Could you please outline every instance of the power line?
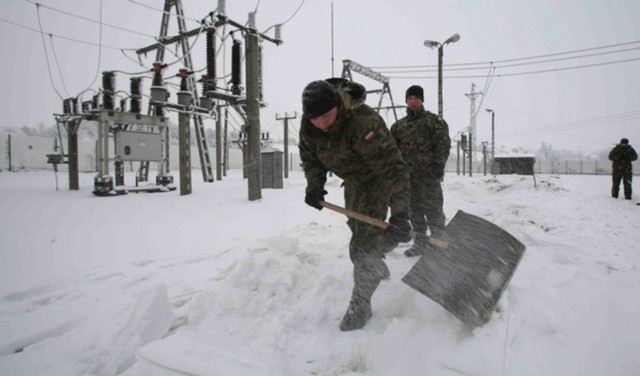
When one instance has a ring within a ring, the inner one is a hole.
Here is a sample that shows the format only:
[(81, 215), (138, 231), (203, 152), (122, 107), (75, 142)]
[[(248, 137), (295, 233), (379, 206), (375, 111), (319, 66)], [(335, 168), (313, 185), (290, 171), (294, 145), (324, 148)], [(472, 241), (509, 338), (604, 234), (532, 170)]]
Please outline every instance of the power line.
[[(580, 53), (597, 50), (626, 46), (636, 44), (640, 44), (640, 40), (636, 41), (626, 42), (609, 45), (569, 51), (540, 55), (518, 58), (513, 58), (493, 61), (460, 63), (448, 63), (447, 66), (450, 67), (464, 66), (481, 65), (486, 66), (492, 64), (510, 63), (511, 62), (536, 59)], [(420, 68), (437, 68), (437, 65), (411, 65), (409, 66), (373, 66), (369, 68), (378, 70), (385, 69), (397, 69)]]
[[(501, 68), (508, 68), (527, 65), (538, 64), (571, 60), (589, 57), (593, 57), (625, 52), (635, 51), (640, 50), (640, 47), (631, 48), (604, 52), (559, 58), (536, 61), (523, 62), (519, 63), (495, 66)], [(431, 72), (437, 72), (437, 67), (432, 69), (408, 69), (388, 71), (380, 71), (383, 73), (408, 73)], [(482, 66), (467, 68), (445, 68), (444, 71), (459, 71), (478, 70), (482, 70), (490, 68), (491, 64), (487, 66)]]
[(74, 18), (81, 19), (88, 22), (95, 23), (112, 28), (150, 38), (155, 39), (156, 37), (152, 35), (142, 33), (131, 29), (127, 29), (122, 27), (105, 23), (100, 20), (95, 20), (79, 15), (52, 7), (31, 1), (32, 0), (25, 0), (28, 2), (42, 8), (46, 9), (69, 16)]
[(61, 36), (53, 33), (45, 33), (44, 31), (36, 29), (13, 22), (2, 18), (0, 18), (0, 22), (5, 22), (5, 23), (41, 34), (56, 38), (78, 43), (99, 47), (116, 50), (129, 51), (135, 51), (137, 48), (126, 48), (104, 45), (77, 39), (68, 37)]
[[(177, 18), (182, 18), (185, 20), (189, 20), (195, 22), (199, 24), (201, 23), (201, 20), (199, 20), (176, 14), (160, 9), (138, 2), (134, 0), (129, 0), (129, 2), (142, 7), (159, 12), (165, 14), (165, 13), (170, 16), (174, 16)], [(157, 38), (154, 35), (153, 38)]]
[[(60, 99), (63, 100), (63, 97), (56, 88), (55, 83), (54, 85), (53, 77), (52, 73), (45, 41), (44, 36), (45, 35), (42, 31), (42, 25), (39, 11), (37, 11), (37, 17), (40, 28), (40, 33), (43, 45), (45, 56), (46, 63), (48, 71), (48, 75), (53, 89)], [(36, 5), (36, 8), (38, 8), (38, 5)]]
[(56, 65), (62, 84), (64, 90), (68, 98), (70, 95), (66, 87), (64, 78), (62, 73), (61, 68), (53, 42), (53, 38), (51, 37), (50, 36), (49, 40), (51, 47), (52, 52)]
[[(630, 59), (616, 60), (614, 61), (580, 65), (571, 66), (567, 67), (555, 68), (533, 71), (514, 73), (495, 74), (496, 77), (510, 77), (534, 74), (547, 73), (577, 69), (586, 68), (631, 62), (640, 60), (640, 58), (632, 58)], [(398, 76), (388, 75), (389, 78), (400, 79), (437, 79), (437, 76)], [(446, 76), (447, 79), (464, 79), (485, 78), (485, 75), (464, 75), (460, 76)]]
[[(298, 7), (290, 17), (280, 24), (281, 26), (284, 25), (293, 19), (297, 14), (301, 8), (304, 4), (306, 0), (302, 0)], [(278, 25), (276, 24), (277, 25), (273, 25), (262, 32), (263, 34), (267, 32), (272, 28)], [(257, 11), (257, 6), (256, 9)]]
[(599, 117), (580, 121), (576, 121), (534, 128), (530, 128), (525, 130), (509, 132), (505, 132), (501, 134), (501, 137), (525, 137), (533, 134), (550, 133), (554, 133), (573, 130), (583, 128), (609, 124), (615, 122), (620, 122), (634, 120), (640, 118), (640, 111), (632, 111), (629, 112)]

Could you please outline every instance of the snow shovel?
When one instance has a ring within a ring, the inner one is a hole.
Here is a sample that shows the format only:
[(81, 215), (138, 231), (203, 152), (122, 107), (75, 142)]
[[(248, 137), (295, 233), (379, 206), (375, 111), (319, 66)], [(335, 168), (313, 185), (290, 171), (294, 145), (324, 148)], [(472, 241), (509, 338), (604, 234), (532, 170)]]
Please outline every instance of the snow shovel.
[(446, 226), (443, 232), (438, 235), (443, 240), (448, 242), (449, 248), (447, 252), (431, 252), (420, 258), (412, 268), (402, 279), (406, 284), (435, 301), (463, 322), (468, 329), (483, 325), (488, 322), (502, 293), (506, 288), (523, 256), (525, 247), (520, 241), (498, 226), (474, 215), (459, 211)]
[[(483, 325), (491, 319), (491, 315), (501, 295), (510, 281), (525, 251), (525, 246), (519, 241), (503, 229), (481, 218), (459, 210), (454, 217), (438, 235), (440, 239), (429, 238), (429, 244), (448, 251), (438, 252), (433, 251), (420, 258), (402, 279), (404, 283), (435, 301), (459, 319), (470, 329)], [(388, 223), (329, 203), (320, 201), (322, 206), (381, 228), (390, 227)], [(427, 236), (412, 231), (409, 236)]]
[[(320, 205), (331, 210), (341, 213), (347, 216), (361, 221), (383, 229), (385, 229), (392, 225), (384, 221), (347, 209), (325, 201), (320, 201)], [(417, 233), (414, 231), (410, 231), (409, 235), (413, 240), (417, 237), (427, 237), (427, 242), (431, 245), (443, 249), (447, 249), (449, 245), (445, 242), (431, 237), (428, 237), (426, 235)]]

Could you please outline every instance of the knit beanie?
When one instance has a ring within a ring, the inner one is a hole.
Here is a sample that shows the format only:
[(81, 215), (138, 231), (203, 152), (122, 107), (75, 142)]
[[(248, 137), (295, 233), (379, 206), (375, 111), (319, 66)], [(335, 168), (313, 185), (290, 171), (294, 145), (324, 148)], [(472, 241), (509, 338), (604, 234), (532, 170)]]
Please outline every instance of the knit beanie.
[(412, 85), (414, 86), (411, 86), (407, 89), (405, 97), (405, 101), (410, 96), (414, 96), (419, 97), (424, 103), (424, 95), (423, 88), (417, 85)]
[(626, 138), (622, 138), (620, 142), (622, 144), (628, 144), (629, 142), (630, 141)]
[(340, 96), (336, 88), (327, 82), (322, 80), (318, 80), (310, 83), (304, 88), (302, 95), (302, 102), (303, 112), (308, 118), (313, 119), (325, 114), (340, 103)]

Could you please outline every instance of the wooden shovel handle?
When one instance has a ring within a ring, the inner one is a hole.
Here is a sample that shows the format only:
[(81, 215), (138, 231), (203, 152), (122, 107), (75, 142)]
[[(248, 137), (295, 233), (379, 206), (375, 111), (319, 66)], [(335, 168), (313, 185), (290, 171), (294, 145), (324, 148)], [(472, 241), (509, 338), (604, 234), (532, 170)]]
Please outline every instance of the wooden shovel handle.
[[(320, 201), (320, 205), (331, 210), (341, 213), (351, 218), (353, 218), (372, 225), (380, 228), (385, 229), (392, 225), (384, 221), (347, 209), (325, 201)], [(432, 237), (428, 237), (428, 242), (429, 244), (442, 249), (448, 249), (448, 243), (441, 240), (435, 239)], [(413, 239), (420, 235), (414, 231), (409, 231), (409, 236)]]

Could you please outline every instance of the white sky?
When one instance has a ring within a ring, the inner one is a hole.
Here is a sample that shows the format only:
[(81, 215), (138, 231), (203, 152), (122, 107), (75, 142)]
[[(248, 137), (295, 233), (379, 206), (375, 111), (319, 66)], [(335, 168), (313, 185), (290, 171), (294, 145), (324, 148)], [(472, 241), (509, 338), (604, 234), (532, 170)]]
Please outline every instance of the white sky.
[[(640, 3), (632, 0), (600, 0), (482, 1), (465, 0), (433, 2), (418, 0), (395, 2), (376, 0), (306, 1), (295, 15), (282, 28), (283, 45), (264, 42), (264, 94), (268, 107), (262, 110), (262, 129), (277, 137), (283, 130), (275, 115), (300, 111), (300, 93), (308, 81), (342, 75), (342, 59), (349, 59), (389, 75), (395, 105), (403, 105), (405, 88), (415, 83), (424, 86), (427, 108), (437, 113), (437, 72), (394, 73), (386, 67), (417, 66), (437, 67), (437, 51), (422, 46), (425, 39), (443, 41), (456, 32), (461, 35), (461, 40), (444, 48), (444, 114), (453, 136), (470, 124), (470, 102), (466, 95), (474, 82), (480, 91), (486, 90), (488, 64), (462, 65), (458, 64), (497, 62), (496, 77), (492, 80), (477, 118), (479, 141), (490, 141), (490, 115), (483, 110), (490, 108), (496, 111), (496, 142), (499, 146), (537, 148), (545, 141), (556, 149), (595, 151), (609, 148), (625, 136), (633, 143), (640, 139), (640, 90), (640, 40), (640, 30), (635, 16), (640, 13)], [(100, 18), (100, 1), (44, 0), (39, 12), (42, 30), (54, 38), (45, 37), (54, 90), (52, 86), (41, 36), (36, 30), (40, 29), (35, 5), (29, 1), (5, 0), (0, 2), (0, 67), (4, 73), (0, 98), (1, 127), (35, 126), (40, 122), (53, 124), (53, 113), (61, 112), (62, 102), (56, 91), (63, 97), (75, 96), (90, 86), (95, 90), (101, 85), (101, 75), (94, 81), (97, 72), (112, 70), (134, 73), (151, 68), (155, 53), (143, 60), (144, 68), (124, 56), (120, 50), (65, 40), (69, 38), (99, 44), (100, 25), (70, 15), (96, 20)], [(110, 0), (103, 2), (102, 22), (136, 32), (104, 27), (102, 31), (102, 46), (135, 49), (151, 44), (160, 27), (162, 1), (140, 1)], [(232, 20), (245, 24), (249, 12), (257, 8), (257, 28), (262, 31), (291, 18), (302, 0), (227, 1), (226, 13)], [(196, 20), (201, 19), (216, 8), (218, 2), (184, 1), (188, 30), (198, 27)], [(203, 36), (195, 44), (193, 57), (195, 70), (203, 69), (205, 45)], [(226, 54), (220, 53), (218, 60), (218, 77), (230, 71), (230, 46), (227, 42)], [(130, 74), (118, 73), (117, 89), (128, 91)], [(354, 73), (354, 79), (363, 83), (371, 90), (381, 88), (381, 84)], [(176, 63), (165, 70), (165, 77), (176, 74), (181, 65)], [(333, 50), (334, 62), (332, 68), (331, 3), (334, 7)], [(378, 104), (378, 94), (370, 94), (369, 104)], [(546, 55), (545, 59), (504, 61)], [(178, 23), (172, 18), (170, 35), (174, 35)], [(150, 80), (143, 80), (143, 92), (148, 93)], [(177, 58), (168, 53), (165, 62), (173, 62)], [(446, 70), (450, 68), (483, 68), (474, 70)], [(584, 65), (597, 65), (589, 68), (565, 69)], [(394, 120), (391, 112), (384, 114), (390, 123)], [(590, 49), (620, 44), (616, 48)], [(579, 50), (581, 54), (562, 54)], [(601, 53), (631, 49), (610, 54)]]

